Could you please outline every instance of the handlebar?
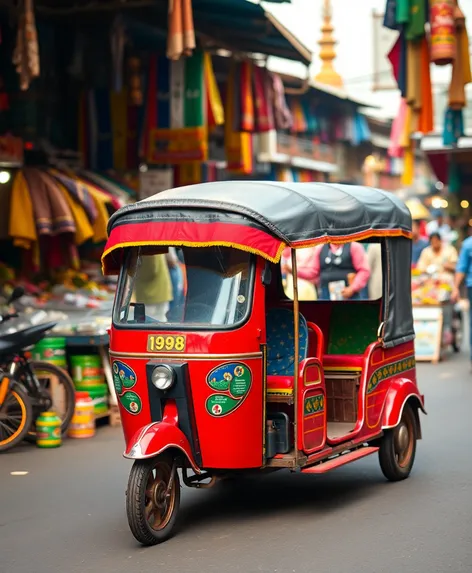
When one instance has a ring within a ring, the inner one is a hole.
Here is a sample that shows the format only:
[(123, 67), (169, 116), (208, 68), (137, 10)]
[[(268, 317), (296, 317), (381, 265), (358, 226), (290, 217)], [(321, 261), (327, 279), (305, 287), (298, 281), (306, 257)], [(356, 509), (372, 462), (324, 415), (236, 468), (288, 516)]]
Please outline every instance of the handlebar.
[(20, 315), (16, 312), (12, 313), (8, 313), (0, 316), (0, 323), (2, 323), (14, 318), (18, 318), (19, 316)]

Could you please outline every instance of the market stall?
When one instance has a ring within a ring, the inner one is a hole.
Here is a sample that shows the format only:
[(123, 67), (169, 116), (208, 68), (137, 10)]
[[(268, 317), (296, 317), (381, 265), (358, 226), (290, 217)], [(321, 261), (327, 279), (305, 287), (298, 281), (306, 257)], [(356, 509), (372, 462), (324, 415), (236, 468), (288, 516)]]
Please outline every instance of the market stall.
[(416, 335), (415, 344), (416, 360), (436, 363), (444, 358), (454, 342), (453, 333), (453, 323), (454, 305), (451, 300), (452, 286), (452, 275), (447, 273), (427, 274), (422, 274), (413, 269), (412, 278), (412, 291), (414, 326)]

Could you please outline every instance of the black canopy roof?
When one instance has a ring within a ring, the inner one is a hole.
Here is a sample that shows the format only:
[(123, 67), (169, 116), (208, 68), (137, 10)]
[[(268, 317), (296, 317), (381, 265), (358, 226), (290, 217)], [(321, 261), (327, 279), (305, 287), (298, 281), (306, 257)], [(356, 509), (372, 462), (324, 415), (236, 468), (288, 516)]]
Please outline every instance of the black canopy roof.
[(411, 233), (411, 215), (406, 205), (391, 193), (362, 186), (320, 183), (283, 183), (267, 181), (227, 181), (201, 184), (170, 189), (130, 206), (125, 207), (112, 216), (109, 223), (109, 231), (113, 228), (115, 221), (124, 215), (157, 209), (200, 209), (222, 211), (243, 215), (256, 221), (271, 233), (291, 246), (327, 239), (339, 239), (360, 240), (372, 237), (402, 236), (409, 237)]

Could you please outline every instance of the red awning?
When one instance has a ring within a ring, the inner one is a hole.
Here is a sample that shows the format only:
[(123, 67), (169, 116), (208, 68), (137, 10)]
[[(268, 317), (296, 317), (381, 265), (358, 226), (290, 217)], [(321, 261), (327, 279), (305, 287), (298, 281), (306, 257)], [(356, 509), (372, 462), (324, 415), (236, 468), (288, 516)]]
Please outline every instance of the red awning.
[(230, 247), (259, 255), (272, 262), (279, 262), (283, 250), (286, 246), (284, 242), (260, 229), (254, 227), (236, 224), (216, 223), (202, 223), (175, 221), (173, 222), (135, 222), (116, 226), (112, 229), (102, 257), (103, 272), (108, 275), (117, 274), (122, 263), (123, 251), (126, 247), (145, 246), (207, 247), (215, 246)]

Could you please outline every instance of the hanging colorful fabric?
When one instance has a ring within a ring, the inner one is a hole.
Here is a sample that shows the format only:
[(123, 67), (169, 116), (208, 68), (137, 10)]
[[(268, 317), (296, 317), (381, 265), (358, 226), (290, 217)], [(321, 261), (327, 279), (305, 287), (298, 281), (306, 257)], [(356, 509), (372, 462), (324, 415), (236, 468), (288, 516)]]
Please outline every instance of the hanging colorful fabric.
[[(164, 128), (159, 127), (151, 129), (150, 144), (147, 158), (149, 163), (163, 163), (180, 164), (188, 162), (206, 161), (208, 153), (208, 131), (206, 123), (206, 105), (203, 58), (203, 53), (199, 52), (190, 58), (171, 62), (170, 69), (170, 128)], [(165, 107), (162, 101), (162, 109)]]
[(207, 105), (207, 122), (210, 129), (216, 126), (224, 124), (225, 119), (224, 114), (224, 110), (219, 89), (214, 72), (211, 55), (208, 53), (204, 53), (204, 68), (206, 89)]
[(432, 87), (430, 69), (430, 54), (429, 43), (426, 37), (423, 37), (422, 41), (420, 63), (421, 68), (420, 72), (421, 78), (422, 104), (419, 117), (418, 129), (421, 133), (426, 134), (432, 132), (434, 129), (434, 111), (433, 104)]
[(396, 7), (395, 5), (396, 13), (396, 22), (398, 25), (403, 24), (408, 24), (410, 17), (410, 7), (409, 0), (396, 0)]
[(454, 110), (449, 108), (446, 111), (443, 132), (443, 144), (446, 146), (452, 146), (457, 144), (460, 138), (464, 136), (464, 125), (462, 109), (458, 110)]
[(456, 43), (454, 14), (455, 0), (430, 0), (431, 47), (431, 59), (433, 63), (441, 66), (451, 64), (454, 60), (456, 56)]
[(427, 19), (426, 2), (425, 0), (409, 0), (409, 19), (406, 27), (405, 34), (407, 40), (418, 40), (425, 36), (425, 27)]
[(247, 174), (251, 173), (253, 168), (252, 141), (252, 135), (246, 132), (244, 133), (234, 130), (235, 100), (236, 91), (235, 87), (236, 83), (235, 78), (237, 71), (237, 64), (233, 62), (230, 70), (226, 92), (226, 101), (225, 142), (225, 148), (227, 163), (227, 171), (236, 173)]
[(383, 22), (383, 26), (389, 29), (393, 30), (397, 30), (399, 26), (397, 22), (396, 15), (397, 4), (397, 0), (387, 0)]
[(287, 129), (291, 128), (293, 120), (292, 115), (286, 101), (284, 85), (279, 75), (274, 73), (268, 73), (272, 83), (271, 87), (272, 93), (271, 92), (274, 109), (274, 113), (275, 129)]
[(258, 66), (254, 66), (253, 70), (255, 102), (256, 114), (256, 132), (265, 132), (274, 129), (274, 123), (272, 107), (270, 104), (269, 95), (269, 78), (266, 70)]
[(413, 140), (410, 140), (410, 144), (404, 151), (404, 165), (401, 182), (403, 186), (408, 187), (412, 185), (414, 181), (414, 170), (415, 164), (414, 149), (414, 145)]
[(241, 117), (241, 131), (246, 132), (253, 132), (255, 127), (254, 108), (254, 103), (252, 89), (252, 75), (253, 63), (245, 61), (241, 63), (240, 70), (240, 87)]
[(185, 60), (184, 93), (184, 127), (196, 127), (206, 125), (206, 104), (204, 74), (204, 54), (200, 51)]

